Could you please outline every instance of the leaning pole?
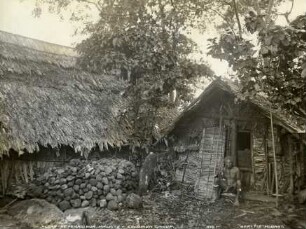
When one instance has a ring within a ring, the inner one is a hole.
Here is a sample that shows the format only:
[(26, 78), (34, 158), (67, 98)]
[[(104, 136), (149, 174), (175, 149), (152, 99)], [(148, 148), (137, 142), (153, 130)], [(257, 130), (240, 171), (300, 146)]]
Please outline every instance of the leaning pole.
[(276, 153), (275, 146), (274, 133), (273, 122), (273, 118), (271, 108), (270, 111), (270, 117), (271, 127), (272, 143), (273, 150), (274, 166), (275, 179), (276, 191), (276, 207), (278, 207), (278, 199), (279, 195), (278, 190), (278, 177), (277, 170)]

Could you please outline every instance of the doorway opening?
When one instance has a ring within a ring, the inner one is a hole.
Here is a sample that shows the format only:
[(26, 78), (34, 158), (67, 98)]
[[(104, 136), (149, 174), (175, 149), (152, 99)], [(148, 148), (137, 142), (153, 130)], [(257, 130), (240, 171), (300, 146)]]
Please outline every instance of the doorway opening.
[(242, 131), (237, 133), (237, 164), (240, 170), (241, 174), (241, 180), (242, 186), (245, 190), (249, 190), (251, 181), (252, 169), (251, 147), (251, 132), (249, 131)]

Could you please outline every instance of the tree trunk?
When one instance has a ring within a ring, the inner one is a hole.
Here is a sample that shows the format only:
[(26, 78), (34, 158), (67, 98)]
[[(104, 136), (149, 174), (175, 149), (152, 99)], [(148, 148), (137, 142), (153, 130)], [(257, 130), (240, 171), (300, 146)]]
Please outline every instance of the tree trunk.
[(233, 6), (237, 22), (239, 30), (239, 37), (242, 38), (242, 29), (239, 17), (238, 11), (237, 4), (235, 0), (232, 0), (233, 4)]
[(266, 17), (266, 29), (268, 29), (271, 21), (271, 18), (272, 8), (274, 4), (274, 0), (269, 0), (269, 1)]
[(161, 18), (162, 34), (164, 35), (162, 35), (165, 41), (165, 44), (167, 44), (166, 40), (167, 40), (166, 22), (165, 7), (162, 3), (162, 1), (160, 0), (158, 0), (158, 4), (161, 17)]

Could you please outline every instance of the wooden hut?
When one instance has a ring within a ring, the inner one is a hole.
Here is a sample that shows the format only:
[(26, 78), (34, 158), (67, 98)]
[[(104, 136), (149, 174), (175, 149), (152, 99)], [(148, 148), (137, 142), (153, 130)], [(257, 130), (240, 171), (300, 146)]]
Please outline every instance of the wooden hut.
[(305, 135), (305, 123), (295, 117), (290, 116), (272, 107), (264, 96), (257, 95), (250, 98), (244, 98), (238, 85), (230, 81), (216, 80), (210, 84), (198, 98), (168, 127), (166, 137), (172, 149), (177, 152), (179, 156), (178, 166), (175, 179), (195, 185), (195, 191), (206, 196), (211, 196), (213, 191), (214, 176), (223, 169), (223, 160), (226, 155), (232, 156), (235, 165), (239, 167), (242, 175), (243, 190), (253, 190), (270, 194), (275, 193), (276, 183), (274, 169), (273, 147), (271, 125), (271, 114), (273, 125), (273, 133), (275, 148), (278, 180), (280, 193), (293, 193), (295, 189), (300, 189), (304, 183), (305, 177), (305, 153), (303, 148), (306, 141), (301, 138)]
[[(121, 95), (125, 84), (114, 76), (106, 75), (96, 75), (81, 70), (76, 65), (77, 53), (70, 48), (0, 31), (0, 157), (4, 160), (0, 160), (0, 175), (3, 185), (8, 178), (10, 170), (25, 171), (24, 179), (32, 175), (32, 161), (53, 162), (61, 158), (65, 160), (67, 149), (85, 157), (93, 148), (97, 148), (101, 151), (109, 146), (118, 147), (126, 144), (128, 133), (127, 127), (120, 122), (120, 110), (126, 108)], [(40, 166), (45, 167), (45, 162)], [(20, 163), (21, 167), (16, 165)]]

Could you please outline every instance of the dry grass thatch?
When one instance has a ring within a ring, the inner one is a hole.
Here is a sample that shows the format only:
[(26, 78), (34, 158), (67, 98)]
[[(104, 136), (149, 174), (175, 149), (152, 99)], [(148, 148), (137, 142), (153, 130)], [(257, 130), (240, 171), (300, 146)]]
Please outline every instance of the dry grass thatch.
[(240, 99), (244, 99), (258, 107), (267, 118), (270, 118), (270, 110), (272, 111), (273, 117), (276, 123), (284, 128), (291, 133), (300, 134), (305, 133), (305, 126), (303, 121), (299, 118), (288, 114), (282, 110), (278, 109), (271, 109), (271, 103), (269, 103), (267, 99), (260, 95), (253, 96), (252, 98), (243, 98), (245, 97), (241, 91), (241, 87), (236, 83), (230, 80), (223, 80), (217, 79), (210, 84), (203, 92), (203, 93), (190, 104), (164, 131), (165, 135), (169, 134), (175, 127), (179, 121), (180, 121), (190, 114), (193, 110), (197, 109), (201, 106), (203, 106), (203, 102), (208, 95), (212, 93), (212, 91), (216, 89), (220, 89), (229, 93)]
[(113, 76), (95, 75), (84, 72), (74, 67), (76, 56), (72, 49), (10, 34), (0, 31), (0, 156), (11, 149), (21, 152), (25, 149), (29, 152), (37, 151), (39, 145), (55, 147), (62, 145), (71, 145), (76, 151), (85, 152), (98, 145), (102, 149), (110, 145), (120, 146), (126, 142), (126, 130), (123, 125), (119, 125), (119, 112), (125, 106), (120, 93), (124, 88), (124, 84)]

